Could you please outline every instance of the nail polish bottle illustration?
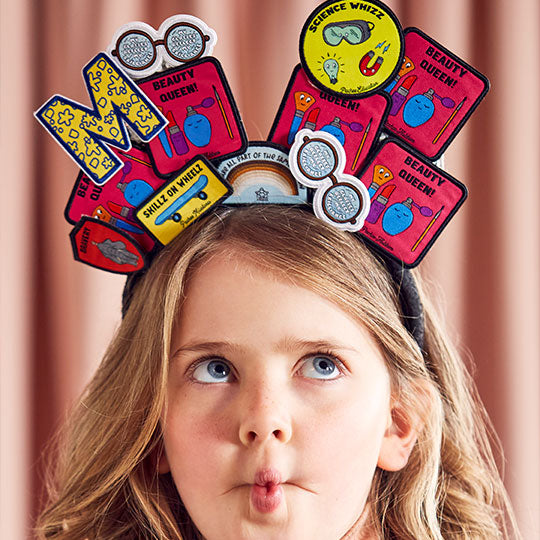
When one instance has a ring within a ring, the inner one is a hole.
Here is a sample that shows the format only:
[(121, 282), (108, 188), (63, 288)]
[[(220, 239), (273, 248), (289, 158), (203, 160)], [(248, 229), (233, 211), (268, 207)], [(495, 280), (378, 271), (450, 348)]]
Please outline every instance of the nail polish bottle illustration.
[(397, 115), (399, 111), (407, 99), (410, 90), (417, 78), (415, 75), (409, 75), (399, 87), (392, 95), (392, 105), (389, 114), (391, 116)]
[[(173, 156), (172, 150), (169, 143), (165, 129), (164, 129), (159, 132), (158, 137), (163, 149), (165, 152), (168, 158), (172, 158)], [(163, 109), (162, 107), (158, 107), (159, 111), (163, 113)]]
[(183, 133), (180, 129), (176, 122), (172, 111), (169, 111), (166, 116), (169, 123), (168, 128), (172, 144), (175, 150), (178, 155), (182, 155), (186, 154), (189, 150), (188, 146)]
[(393, 184), (386, 186), (377, 197), (374, 201), (372, 201), (369, 213), (365, 220), (367, 222), (374, 224), (379, 218), (381, 214), (385, 209), (389, 199), (396, 186)]

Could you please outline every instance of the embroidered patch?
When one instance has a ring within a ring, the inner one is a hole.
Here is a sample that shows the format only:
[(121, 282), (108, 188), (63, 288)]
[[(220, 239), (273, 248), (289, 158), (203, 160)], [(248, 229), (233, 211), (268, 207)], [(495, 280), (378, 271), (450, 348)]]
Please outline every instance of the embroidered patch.
[(403, 57), (403, 34), (399, 21), (390, 9), (382, 3), (374, 0), (355, 2), (327, 1), (316, 8), (309, 16), (302, 30), (300, 40), (300, 56), (302, 65), (311, 81), (320, 88), (331, 93), (347, 97), (364, 97), (377, 91), (386, 85), (397, 73)]
[(149, 149), (158, 175), (167, 176), (178, 171), (191, 159), (196, 155), (203, 155), (210, 159), (229, 157), (244, 152), (247, 146), (247, 138), (230, 89), (219, 62), (213, 58), (206, 58), (138, 81), (138, 85), (160, 109), (169, 122), (167, 128), (160, 133), (159, 137), (150, 142)]
[(314, 87), (308, 79), (300, 65), (294, 70), (268, 138), (274, 142), (290, 147), (294, 141), (296, 133), (302, 128), (325, 131), (335, 136), (345, 149), (346, 159), (344, 173), (354, 174), (361, 169), (373, 144), (377, 140), (389, 109), (389, 100), (385, 94), (377, 94), (361, 99), (346, 99), (333, 95)]
[(126, 121), (143, 142), (148, 142), (158, 134), (167, 123), (165, 119), (153, 104), (136, 85), (104, 53), (100, 53), (83, 68), (83, 75), (93, 106), (93, 110), (60, 95), (52, 96), (35, 114), (36, 119), (42, 124), (77, 164), (96, 184), (104, 184), (122, 167), (122, 162), (114, 154), (107, 144), (126, 151), (132, 147), (123, 122)]
[(368, 189), (371, 202), (371, 208), (360, 233), (386, 254), (402, 262), (408, 267), (414, 267), (420, 262), (443, 229), (467, 197), (467, 191), (464, 185), (409, 148), (395, 140), (390, 138), (385, 140), (359, 178)]
[(313, 206), (314, 212), (317, 217), (338, 228), (351, 231), (359, 231), (369, 210), (369, 198), (366, 187), (355, 177), (343, 173), (345, 158), (345, 152), (338, 140), (332, 134), (325, 132), (302, 129), (297, 134), (289, 155), (289, 165), (297, 181), (316, 190), (313, 200)]
[(109, 223), (90, 217), (83, 217), (77, 224), (70, 234), (71, 241), (75, 259), (88, 265), (114, 273), (127, 274), (141, 270), (145, 267), (144, 253), (136, 242), (129, 236)]
[(223, 202), (226, 204), (299, 204), (307, 202), (307, 189), (296, 181), (289, 168), (288, 161), (288, 152), (285, 148), (267, 141), (250, 141), (246, 152), (222, 162), (217, 166), (218, 173), (232, 186), (233, 194)]
[(232, 192), (230, 187), (218, 174), (208, 160), (198, 157), (185, 166), (177, 175), (164, 185), (139, 207), (136, 213), (137, 217), (147, 230), (162, 244), (167, 244), (196, 219), (208, 211), (214, 205)]
[(415, 28), (407, 28), (405, 32), (405, 57), (398, 76), (385, 89), (391, 96), (392, 104), (385, 128), (404, 140), (431, 160), (439, 158), (486, 94), (489, 88), (489, 82), (483, 75), (421, 31)]
[(133, 147), (127, 152), (114, 151), (116, 156), (122, 161), (123, 166), (110, 181), (103, 185), (99, 186), (95, 184), (81, 171), (78, 175), (65, 211), (65, 216), (68, 222), (75, 224), (85, 215), (94, 217), (107, 222), (128, 233), (147, 253), (151, 250), (155, 243), (153, 239), (140, 225), (135, 215), (136, 208), (158, 188), (164, 184), (165, 180), (155, 175), (148, 154), (139, 148)]
[(149, 76), (166, 67), (171, 68), (210, 55), (217, 41), (217, 36), (214, 30), (210, 28), (201, 20), (193, 16), (183, 14), (170, 17), (163, 22), (157, 32), (152, 26), (143, 22), (135, 21), (122, 26), (115, 32), (108, 50), (109, 54), (114, 57), (125, 71), (133, 78), (139, 78)]

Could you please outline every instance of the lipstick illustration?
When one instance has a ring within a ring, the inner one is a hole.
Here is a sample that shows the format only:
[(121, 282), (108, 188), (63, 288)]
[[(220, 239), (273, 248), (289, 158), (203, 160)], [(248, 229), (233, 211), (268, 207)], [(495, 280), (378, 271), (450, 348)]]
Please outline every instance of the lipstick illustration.
[[(165, 129), (163, 129), (159, 132), (158, 136), (161, 144), (168, 158), (172, 158), (173, 157), (172, 150), (169, 143)], [(162, 107), (158, 107), (158, 108), (163, 114), (163, 109)]]
[(377, 221), (381, 214), (384, 210), (388, 202), (390, 196), (394, 190), (396, 186), (393, 184), (386, 186), (379, 195), (371, 204), (370, 211), (365, 221), (373, 224)]
[(119, 215), (124, 218), (126, 218), (131, 221), (135, 221), (136, 219), (135, 213), (135, 209), (130, 207), (120, 205), (114, 202), (108, 201), (107, 204), (108, 208), (113, 212)]
[(311, 110), (304, 125), (304, 129), (309, 129), (313, 131), (316, 129), (316, 123), (320, 112), (320, 108), (316, 108), (312, 110)]
[(407, 99), (410, 90), (417, 78), (415, 75), (409, 75), (399, 87), (392, 95), (392, 106), (390, 110), (389, 115), (393, 116), (397, 115), (403, 105)]
[(170, 134), (171, 141), (175, 150), (178, 155), (182, 155), (188, 152), (189, 150), (187, 143), (183, 134), (176, 122), (172, 111), (169, 111), (166, 116), (167, 120), (169, 121), (169, 125), (168, 129)]

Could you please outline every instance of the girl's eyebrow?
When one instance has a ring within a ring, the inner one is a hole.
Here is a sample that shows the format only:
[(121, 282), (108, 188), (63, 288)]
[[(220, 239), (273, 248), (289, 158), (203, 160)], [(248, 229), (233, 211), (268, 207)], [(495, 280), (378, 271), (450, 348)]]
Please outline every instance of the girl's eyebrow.
[(232, 343), (225, 341), (210, 341), (208, 342), (189, 342), (175, 350), (175, 351), (171, 356), (171, 359), (182, 353), (187, 352), (214, 352), (218, 350), (226, 352), (239, 348)]
[[(338, 351), (359, 353), (358, 349), (350, 345), (334, 340), (307, 340), (290, 337), (285, 337), (277, 343), (273, 350), (277, 352), (293, 352), (298, 351), (305, 352)], [(189, 342), (182, 346), (176, 349), (170, 358), (175, 358), (183, 353), (190, 352), (194, 353), (207, 352), (227, 354), (244, 349), (241, 344), (237, 344), (227, 341), (209, 341), (207, 342)]]
[(333, 351), (341, 351), (357, 353), (360, 351), (351, 345), (334, 340), (326, 340), (322, 339), (316, 340), (307, 340), (288, 337), (279, 342), (277, 348), (278, 350), (291, 351), (304, 350), (318, 352), (326, 350)]

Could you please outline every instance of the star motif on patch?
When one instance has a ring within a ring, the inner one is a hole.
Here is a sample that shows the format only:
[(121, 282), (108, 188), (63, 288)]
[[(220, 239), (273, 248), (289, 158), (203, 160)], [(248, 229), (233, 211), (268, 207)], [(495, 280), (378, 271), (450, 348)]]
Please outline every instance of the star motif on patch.
[(256, 192), (255, 190), (256, 199), (257, 201), (262, 202), (267, 202), (269, 197), (269, 191), (265, 190), (262, 186)]

